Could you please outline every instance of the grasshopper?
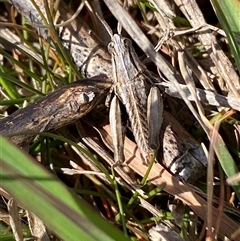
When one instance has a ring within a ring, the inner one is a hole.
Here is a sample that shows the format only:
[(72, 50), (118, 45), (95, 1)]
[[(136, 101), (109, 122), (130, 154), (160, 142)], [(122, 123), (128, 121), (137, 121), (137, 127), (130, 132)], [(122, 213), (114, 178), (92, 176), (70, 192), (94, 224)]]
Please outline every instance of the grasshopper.
[(163, 103), (159, 89), (154, 84), (156, 81), (141, 62), (133, 48), (130, 39), (122, 37), (118, 29), (118, 34), (113, 34), (107, 25), (106, 27), (111, 37), (111, 41), (108, 45), (108, 50), (111, 55), (113, 70), (113, 89), (115, 94), (110, 106), (110, 124), (113, 135), (114, 157), (116, 163), (123, 162), (123, 130), (121, 122), (121, 115), (119, 105), (120, 100), (125, 107), (127, 112), (134, 137), (142, 156), (145, 164), (149, 162), (155, 151), (159, 145), (159, 135), (162, 123), (163, 107)]

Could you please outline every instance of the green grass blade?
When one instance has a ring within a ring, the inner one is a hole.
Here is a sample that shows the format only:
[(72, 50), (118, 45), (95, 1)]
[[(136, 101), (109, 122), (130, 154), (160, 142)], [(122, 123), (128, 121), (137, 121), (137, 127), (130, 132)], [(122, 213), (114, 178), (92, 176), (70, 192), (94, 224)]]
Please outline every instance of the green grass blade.
[(221, 24), (228, 38), (229, 44), (231, 48), (233, 54), (239, 71), (240, 71), (240, 57), (239, 59), (240, 53), (240, 28), (239, 13), (239, 9), (240, 5), (239, 1), (234, 0), (228, 1), (223, 1), (211, 0), (211, 2), (214, 8), (219, 21)]
[(108, 241), (115, 240), (123, 241), (128, 240), (121, 232), (101, 217), (82, 199), (78, 198), (76, 194), (72, 192), (54, 176), (49, 172), (39, 163), (33, 160), (16, 147), (9, 142), (4, 138), (0, 136), (0, 147), (1, 145), (0, 160), (1, 186), (13, 196), (20, 204), (36, 214), (44, 223), (47, 227), (53, 231), (64, 240), (87, 240), (91, 241), (104, 240)]
[[(222, 168), (227, 176), (228, 177), (230, 177), (234, 175), (239, 172), (234, 160), (233, 159), (228, 150), (223, 140), (220, 135), (218, 135), (217, 140), (215, 144), (215, 151)], [(232, 186), (238, 197), (239, 199), (240, 197), (240, 183), (237, 184)]]
[(10, 85), (12, 83), (16, 84), (29, 91), (37, 95), (42, 96), (46, 96), (43, 93), (20, 81), (16, 78), (11, 75), (10, 75), (6, 73), (2, 73), (0, 72), (2, 79), (3, 77), (5, 81), (6, 79), (7, 84)]

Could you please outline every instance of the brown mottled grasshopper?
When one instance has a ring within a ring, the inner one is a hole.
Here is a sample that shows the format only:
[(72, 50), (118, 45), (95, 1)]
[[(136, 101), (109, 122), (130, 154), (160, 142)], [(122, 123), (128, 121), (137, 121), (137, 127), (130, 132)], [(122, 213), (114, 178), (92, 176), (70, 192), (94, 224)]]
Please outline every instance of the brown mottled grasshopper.
[(132, 131), (143, 158), (145, 164), (149, 162), (150, 158), (153, 156), (154, 150), (158, 148), (159, 144), (159, 137), (162, 121), (163, 104), (160, 92), (157, 87), (152, 85), (157, 81), (152, 77), (145, 67), (140, 61), (132, 46), (131, 42), (128, 38), (124, 38), (119, 34), (114, 34), (107, 28), (111, 37), (111, 41), (108, 46), (108, 50), (112, 57), (113, 73), (113, 88), (115, 95), (112, 101), (110, 109), (110, 123), (113, 135), (114, 153), (115, 162), (122, 162), (123, 158), (123, 134), (121, 122), (121, 115), (119, 105), (119, 100), (122, 102), (126, 109), (129, 119)]

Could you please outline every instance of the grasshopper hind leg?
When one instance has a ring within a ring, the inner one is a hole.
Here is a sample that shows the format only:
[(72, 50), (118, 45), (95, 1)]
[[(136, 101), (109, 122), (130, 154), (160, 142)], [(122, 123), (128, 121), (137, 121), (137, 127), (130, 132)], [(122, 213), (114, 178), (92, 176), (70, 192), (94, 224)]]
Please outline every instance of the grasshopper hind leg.
[(163, 119), (163, 102), (160, 91), (159, 91), (158, 87), (154, 86), (150, 89), (150, 91), (147, 102), (147, 110), (148, 130), (148, 144), (151, 149), (156, 150), (159, 148), (160, 142), (159, 137)]
[(115, 165), (122, 164), (124, 161), (124, 156), (123, 152), (124, 146), (124, 137), (123, 128), (121, 120), (121, 114), (119, 102), (117, 96), (114, 96), (111, 102), (110, 109), (110, 124), (112, 135), (113, 144), (114, 150), (114, 157)]

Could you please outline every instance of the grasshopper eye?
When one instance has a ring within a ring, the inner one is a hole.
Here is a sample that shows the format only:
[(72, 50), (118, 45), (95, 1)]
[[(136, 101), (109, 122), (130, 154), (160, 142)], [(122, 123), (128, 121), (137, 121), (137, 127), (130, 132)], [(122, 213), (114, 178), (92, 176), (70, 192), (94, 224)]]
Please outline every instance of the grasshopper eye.
[(128, 38), (124, 38), (123, 41), (125, 48), (127, 48), (127, 49), (132, 45), (130, 40)]
[(110, 42), (108, 45), (108, 50), (110, 54), (114, 53), (114, 46), (113, 42)]

